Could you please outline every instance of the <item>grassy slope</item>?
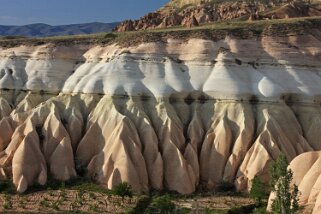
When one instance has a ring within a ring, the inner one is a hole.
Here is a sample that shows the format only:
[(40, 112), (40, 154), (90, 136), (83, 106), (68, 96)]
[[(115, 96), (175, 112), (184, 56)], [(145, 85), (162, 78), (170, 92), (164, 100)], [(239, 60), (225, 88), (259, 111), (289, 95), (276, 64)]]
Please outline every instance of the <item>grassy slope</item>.
[(80, 44), (97, 45), (105, 45), (113, 43), (117, 43), (122, 46), (138, 45), (144, 42), (156, 42), (165, 41), (169, 38), (185, 39), (196, 38), (215, 40), (223, 39), (227, 35), (232, 35), (239, 38), (250, 38), (264, 35), (283, 36), (290, 33), (295, 34), (301, 34), (306, 33), (313, 28), (317, 29), (321, 29), (321, 17), (311, 17), (307, 18), (298, 18), (279, 20), (265, 20), (249, 22), (247, 21), (228, 21), (205, 24), (194, 28), (174, 27), (170, 28), (149, 30), (133, 32), (111, 33), (104, 33), (89, 35), (65, 36), (41, 38), (6, 38), (0, 38), (0, 47), (8, 48), (23, 45), (41, 45), (49, 43), (57, 45), (75, 45)]

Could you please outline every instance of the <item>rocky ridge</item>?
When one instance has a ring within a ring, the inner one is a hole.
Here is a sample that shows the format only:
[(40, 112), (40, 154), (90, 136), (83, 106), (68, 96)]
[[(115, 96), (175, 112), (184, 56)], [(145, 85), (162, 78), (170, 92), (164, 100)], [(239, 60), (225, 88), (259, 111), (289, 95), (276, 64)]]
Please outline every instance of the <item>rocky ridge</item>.
[[(115, 30), (120, 32), (127, 31), (141, 30), (179, 26), (183, 26), (192, 27), (201, 24), (223, 21), (230, 20), (246, 16), (250, 20), (273, 19), (277, 19), (314, 16), (321, 16), (320, 4), (321, 2), (316, 2), (313, 4), (308, 4), (302, 1), (282, 1), (278, 0), (270, 1), (249, 1), (244, 0), (242, 1), (191, 1), (172, 1), (159, 10), (148, 14), (137, 20), (126, 20), (116, 27)], [(274, 11), (268, 12), (274, 8)]]

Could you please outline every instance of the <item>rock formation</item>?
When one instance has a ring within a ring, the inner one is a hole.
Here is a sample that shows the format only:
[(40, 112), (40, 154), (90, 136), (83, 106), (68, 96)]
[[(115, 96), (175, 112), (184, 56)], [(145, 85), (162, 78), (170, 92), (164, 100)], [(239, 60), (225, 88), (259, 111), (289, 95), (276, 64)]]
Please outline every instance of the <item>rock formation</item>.
[(165, 42), (143, 43), (137, 46), (123, 47), (113, 43), (106, 46), (81, 45), (63, 46), (50, 44), (1, 48), (0, 57), (0, 179), (12, 179), (19, 192), (23, 192), (34, 183), (45, 184), (50, 177), (64, 181), (78, 175), (87, 176), (111, 189), (122, 181), (127, 181), (137, 192), (163, 188), (185, 194), (193, 193), (199, 185), (209, 189), (217, 188), (222, 181), (234, 183), (239, 191), (247, 190), (255, 174), (267, 181), (267, 165), (282, 152), (291, 160), (305, 152), (320, 150), (321, 113), (320, 109), (321, 95), (321, 33), (319, 28), (300, 34), (290, 34), (286, 36), (265, 36), (256, 38), (239, 38), (231, 36), (216, 41), (199, 39), (169, 39)]
[(158, 11), (150, 13), (135, 21), (129, 20), (123, 22), (113, 30), (121, 32), (126, 31), (141, 30), (159, 28), (163, 28), (175, 26), (187, 26), (189, 27), (201, 24), (234, 19), (242, 17), (249, 17), (250, 20), (269, 19), (278, 19), (300, 17), (321, 16), (321, 1), (317, 0), (308, 4), (304, 1), (294, 1), (282, 0), (264, 1), (260, 0), (252, 1), (220, 1), (210, 0), (206, 1), (196, 0), (173, 0)]

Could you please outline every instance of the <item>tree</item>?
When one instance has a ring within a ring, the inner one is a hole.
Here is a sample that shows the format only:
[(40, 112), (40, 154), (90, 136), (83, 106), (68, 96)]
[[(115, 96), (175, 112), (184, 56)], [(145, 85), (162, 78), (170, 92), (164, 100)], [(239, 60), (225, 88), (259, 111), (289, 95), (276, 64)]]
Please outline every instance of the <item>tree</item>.
[(262, 182), (258, 176), (255, 176), (252, 181), (252, 187), (250, 191), (250, 197), (255, 200), (256, 206), (259, 207), (262, 205), (262, 201), (265, 197), (266, 196), (265, 187), (264, 183)]
[(281, 154), (277, 159), (271, 166), (270, 171), (271, 178), (270, 181), (271, 189), (275, 194), (275, 198), (272, 203), (272, 209), (273, 213), (280, 214), (292, 214), (297, 212), (299, 208), (298, 203), (298, 193), (299, 195), (298, 187), (294, 184), (291, 189), (291, 182), (293, 178), (293, 173), (291, 169), (287, 169), (288, 163), (285, 155)]

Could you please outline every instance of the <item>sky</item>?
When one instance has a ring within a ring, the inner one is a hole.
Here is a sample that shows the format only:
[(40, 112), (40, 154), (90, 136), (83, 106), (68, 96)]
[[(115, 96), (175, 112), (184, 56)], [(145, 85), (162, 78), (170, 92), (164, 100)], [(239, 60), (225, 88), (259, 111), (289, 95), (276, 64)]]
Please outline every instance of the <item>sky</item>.
[(104, 22), (106, 23), (120, 21), (127, 19), (136, 19), (159, 8), (170, 0), (0, 0), (1, 5), (0, 10), (0, 25), (22, 25), (36, 23), (43, 23), (53, 25), (75, 24), (79, 23), (100, 22)]

